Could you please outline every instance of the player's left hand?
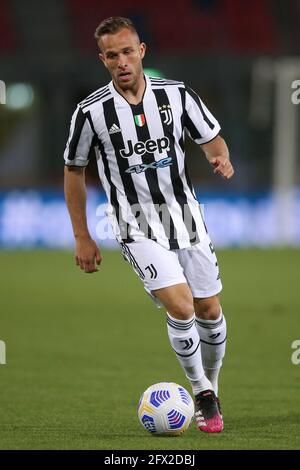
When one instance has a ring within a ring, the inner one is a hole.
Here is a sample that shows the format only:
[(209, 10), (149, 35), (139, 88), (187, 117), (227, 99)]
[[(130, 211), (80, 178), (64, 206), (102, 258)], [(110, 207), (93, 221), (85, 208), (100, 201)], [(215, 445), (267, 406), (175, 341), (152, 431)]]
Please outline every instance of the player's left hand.
[(230, 179), (233, 176), (234, 172), (233, 166), (228, 158), (224, 156), (217, 156), (219, 157), (214, 157), (210, 162), (214, 168), (214, 174), (218, 174), (222, 176), (222, 177), (226, 179)]

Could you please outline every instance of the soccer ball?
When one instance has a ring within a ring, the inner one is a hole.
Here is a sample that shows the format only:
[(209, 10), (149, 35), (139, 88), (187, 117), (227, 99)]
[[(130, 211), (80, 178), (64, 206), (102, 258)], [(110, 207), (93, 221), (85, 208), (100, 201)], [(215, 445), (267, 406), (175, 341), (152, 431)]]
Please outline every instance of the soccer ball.
[(141, 396), (138, 407), (138, 417), (143, 427), (152, 434), (177, 436), (185, 432), (190, 425), (194, 415), (194, 403), (192, 398), (185, 388), (175, 383), (169, 382), (162, 382), (149, 386)]

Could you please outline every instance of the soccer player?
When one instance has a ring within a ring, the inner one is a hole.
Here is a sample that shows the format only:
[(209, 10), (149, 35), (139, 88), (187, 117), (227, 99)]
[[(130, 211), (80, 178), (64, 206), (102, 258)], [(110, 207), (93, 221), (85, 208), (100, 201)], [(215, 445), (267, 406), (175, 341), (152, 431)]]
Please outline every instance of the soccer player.
[(95, 149), (100, 178), (108, 199), (108, 216), (123, 253), (143, 282), (146, 290), (159, 305), (165, 307), (168, 334), (171, 345), (191, 385), (195, 400), (195, 417), (198, 430), (211, 433), (223, 431), (223, 423), (218, 396), (218, 377), (225, 351), (226, 337), (226, 324), (218, 296), (222, 288), (216, 255), (211, 242), (186, 168), (184, 144), (185, 132), (200, 145), (215, 173), (229, 180), (234, 173), (225, 141), (219, 134), (220, 126), (196, 93), (182, 82), (144, 76), (142, 64), (147, 45), (140, 41), (133, 23), (127, 18), (113, 17), (102, 21), (95, 33), (100, 52), (99, 57), (113, 79), (79, 103), (72, 117), (69, 137), (64, 154), (65, 166), (65, 195), (76, 241), (75, 262), (87, 273), (96, 272), (102, 258), (99, 249), (89, 233), (86, 216), (85, 169), (91, 147)]

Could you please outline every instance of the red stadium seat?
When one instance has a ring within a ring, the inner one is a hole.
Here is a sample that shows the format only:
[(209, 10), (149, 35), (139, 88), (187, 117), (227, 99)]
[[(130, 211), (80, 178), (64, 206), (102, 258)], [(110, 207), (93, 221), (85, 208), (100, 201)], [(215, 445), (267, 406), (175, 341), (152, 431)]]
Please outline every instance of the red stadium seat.
[(7, 52), (8, 53), (12, 51), (15, 47), (16, 43), (16, 35), (17, 31), (14, 24), (12, 11), (10, 2), (6, 0), (1, 0), (0, 27), (0, 32), (1, 30), (0, 39), (0, 50), (2, 54)]
[[(96, 44), (93, 35), (96, 28), (101, 21), (106, 18), (112, 16), (124, 16), (132, 18), (138, 27), (138, 24), (141, 19), (141, 29), (147, 28), (146, 16), (144, 12), (145, 10), (145, 4), (141, 3), (136, 0), (130, 0), (125, 2), (115, 1), (110, 3), (106, 2), (99, 2), (99, 0), (66, 0), (69, 7), (69, 11), (71, 19), (72, 27), (78, 47), (82, 50), (87, 50), (96, 49)], [(146, 18), (144, 22), (143, 16)]]
[(93, 32), (101, 20), (110, 16), (127, 16), (133, 19), (137, 26), (153, 48), (160, 51), (193, 52), (199, 51), (204, 52), (230, 50), (237, 52), (256, 53), (272, 53), (277, 49), (276, 33), (276, 26), (273, 13), (273, 6), (271, 0), (253, 0), (249, 2), (238, 0), (173, 0), (171, 7), (169, 2), (155, 2), (148, 0), (141, 2), (137, 0), (129, 0), (125, 2), (118, 0), (110, 3), (97, 0), (66, 0), (69, 10), (74, 37), (79, 48), (86, 51), (96, 48), (93, 36)]
[(230, 37), (228, 46), (236, 52), (265, 53), (271, 53), (275, 51), (276, 47), (276, 35), (274, 19), (272, 12), (273, 3), (268, 0), (251, 0), (251, 2), (247, 2), (232, 0), (223, 0), (224, 6), (224, 20), (227, 24)]

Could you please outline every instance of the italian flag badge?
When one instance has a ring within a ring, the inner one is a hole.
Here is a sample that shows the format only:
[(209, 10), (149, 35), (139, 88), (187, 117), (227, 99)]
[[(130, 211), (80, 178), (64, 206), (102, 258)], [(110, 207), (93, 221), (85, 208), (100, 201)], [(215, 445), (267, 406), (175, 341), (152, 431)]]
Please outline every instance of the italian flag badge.
[(145, 123), (145, 118), (144, 114), (139, 114), (141, 115), (134, 115), (134, 120), (136, 125), (140, 127), (142, 127)]

